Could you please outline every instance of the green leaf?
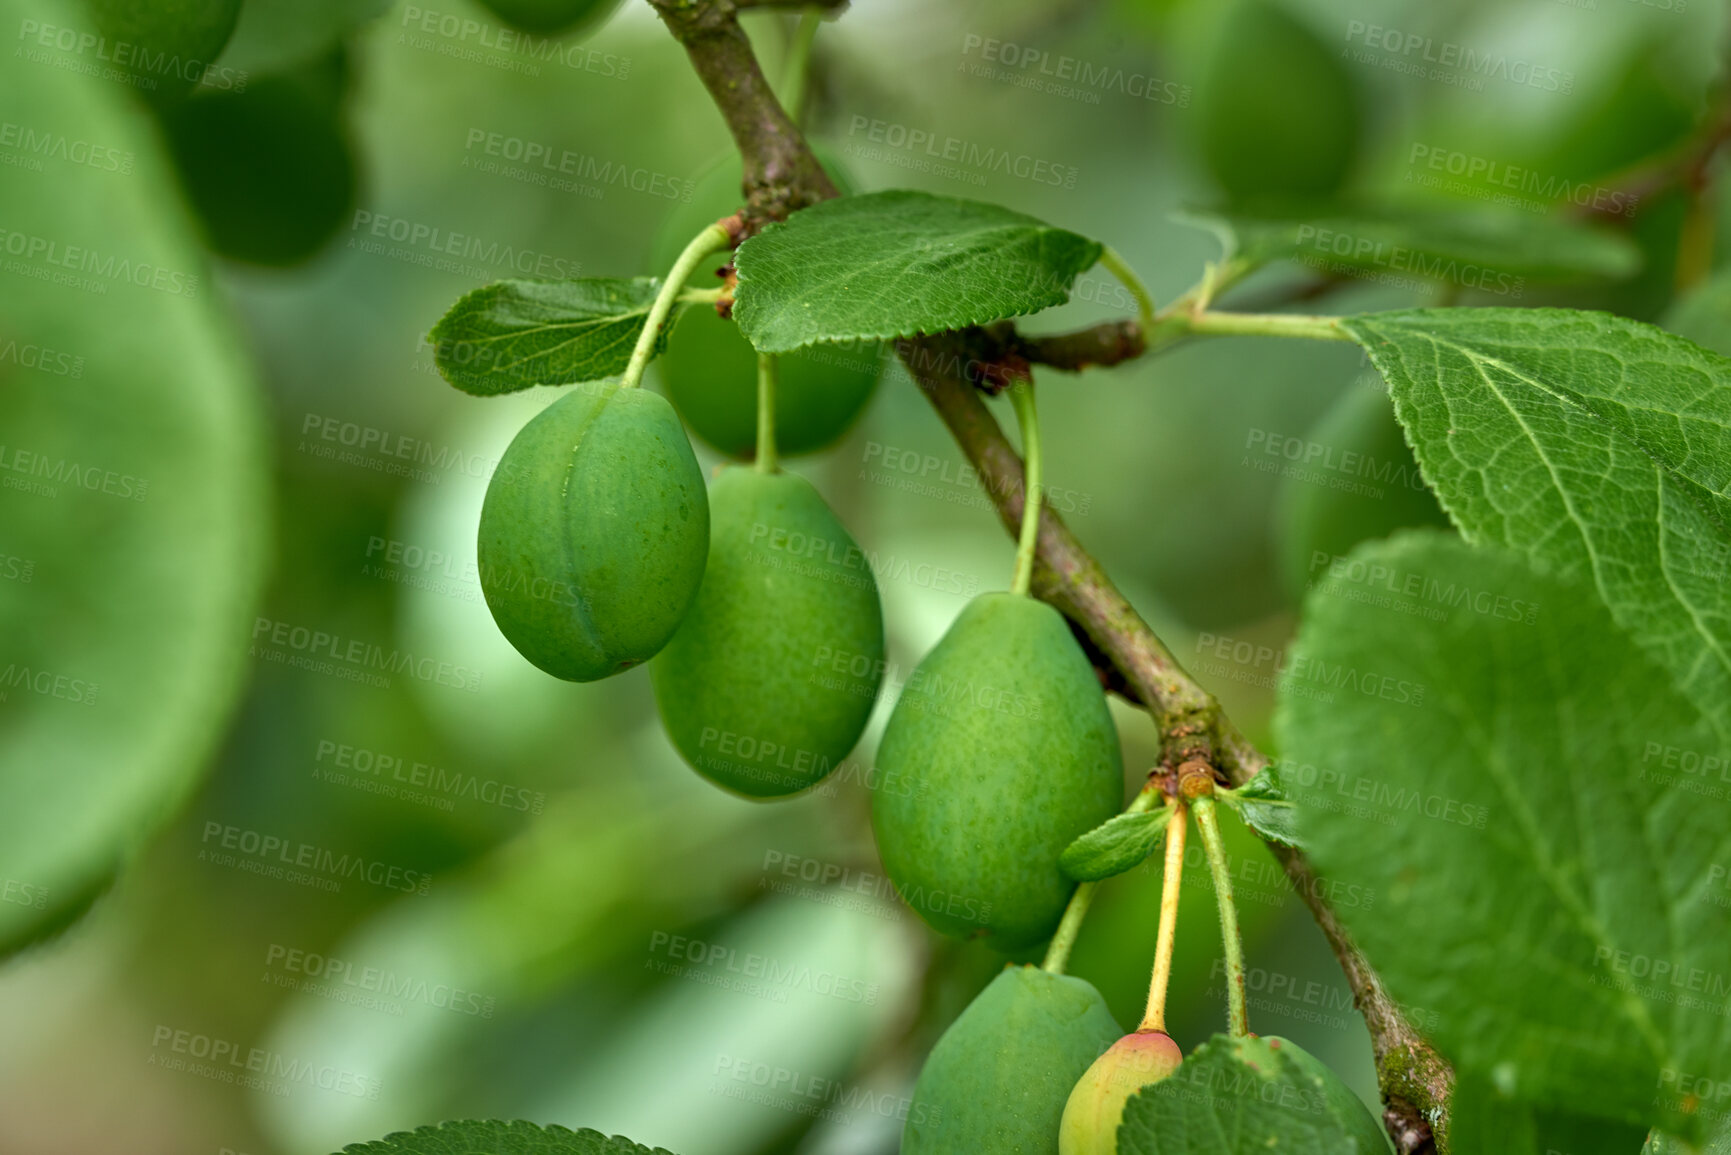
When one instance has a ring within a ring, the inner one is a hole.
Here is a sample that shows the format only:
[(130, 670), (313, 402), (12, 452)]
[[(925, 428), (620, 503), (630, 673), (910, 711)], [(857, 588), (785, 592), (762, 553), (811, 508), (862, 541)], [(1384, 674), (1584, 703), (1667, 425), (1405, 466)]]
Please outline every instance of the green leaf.
[(1472, 1074), (1458, 1075), (1449, 1102), (1448, 1136), (1451, 1150), (1457, 1146), (1466, 1151), (1495, 1150), (1508, 1155), (1539, 1155), (1537, 1129), (1530, 1104), (1509, 1099), (1499, 1094), (1486, 1079)]
[(1031, 313), (1065, 302), (1075, 277), (1098, 261), (1100, 243), (999, 206), (902, 189), (826, 201), (801, 211), (741, 244), (735, 259), (739, 280), (733, 314), (751, 343), (762, 352), (785, 352), (820, 342), (892, 338), (934, 333)]
[(1731, 466), (1731, 361), (1649, 325), (1604, 314), (1551, 309), (1444, 309), (1384, 313), (1346, 318), (1341, 326), (1363, 346), (1390, 386), (1400, 420), (1409, 432), (1423, 475), (1469, 541), (1507, 545), (1561, 576), (1589, 582), (1622, 626), (1671, 672), (1688, 696), (1731, 735)]
[[(656, 278), (641, 277), (632, 279), (504, 280), (476, 289), (459, 300), (430, 332), (437, 364), (444, 378), (459, 389), (478, 396), (492, 396), (540, 385), (560, 385), (598, 380), (621, 373), (626, 368), (661, 282)], [(671, 322), (663, 328), (656, 351), (664, 348)]]
[(1134, 1095), (1126, 1105), (1116, 1142), (1119, 1155), (1372, 1155), (1386, 1155), (1390, 1146), (1365, 1108), (1328, 1068), (1293, 1044), (1277, 1037), (1236, 1039), (1217, 1034), (1187, 1057), (1174, 1074)]
[(1556, 1113), (1508, 1098), (1481, 1076), (1458, 1077), (1449, 1102), (1448, 1138), (1451, 1150), (1470, 1152), (1496, 1152), (1500, 1155), (1632, 1155), (1640, 1149), (1645, 1133), (1645, 1128), (1577, 1115)]
[(1161, 843), (1171, 815), (1170, 809), (1119, 814), (1073, 841), (1060, 855), (1059, 866), (1068, 876), (1078, 881), (1096, 881), (1126, 872), (1142, 863)]
[(244, 0), (234, 34), (216, 63), (219, 81), (224, 68), (251, 75), (282, 71), (304, 63), (329, 51), (360, 25), (381, 15), (390, 8), (389, 0)]
[(1201, 213), (1181, 217), (1217, 233), (1230, 255), (1258, 264), (1279, 260), (1297, 261), (1325, 272), (1363, 271), (1445, 283), (1519, 296), (1526, 280), (1546, 282), (1625, 278), (1640, 270), (1640, 250), (1621, 233), (1566, 221), (1513, 212), (1402, 212), (1393, 210), (1317, 217), (1283, 217)]
[(1723, 355), (1731, 356), (1731, 270), (1723, 270), (1693, 289), (1674, 303), (1661, 321), (1663, 327)]
[(477, 1120), (452, 1122), (422, 1127), (412, 1132), (399, 1132), (377, 1141), (348, 1145), (339, 1155), (672, 1155), (663, 1149), (645, 1147), (622, 1137), (609, 1137), (589, 1129), (574, 1131), (555, 1125), (545, 1127), (522, 1121)]
[[(1282, 695), (1276, 728), (1312, 861), (1331, 884), (1363, 887), (1376, 901), (1339, 912), (1397, 1001), (1431, 1011), (1429, 1035), (1463, 1074), (1489, 1079), (1509, 1099), (1637, 1123), (1678, 1123), (1682, 1100), (1660, 1097), (1665, 1071), (1718, 1082), (1731, 1077), (1731, 896), (1722, 865), (1731, 861), (1731, 827), (1702, 794), (1720, 788), (1676, 767), (1722, 758), (1724, 749), (1697, 711), (1619, 629), (1588, 588), (1537, 573), (1520, 556), (1431, 532), (1411, 532), (1354, 551), (1352, 568), (1430, 590), (1410, 600), (1366, 593), (1351, 582), (1323, 583), (1310, 595), (1293, 659), (1324, 668), (1376, 669), (1378, 676), (1428, 685), (1424, 709), (1359, 693), (1327, 705), (1307, 696)], [(1507, 603), (1539, 607), (1532, 619), (1501, 610)]]
[[(246, 651), (270, 518), (262, 405), (243, 347), (211, 286), (150, 122), (121, 84), (21, 59), (0, 72), (0, 103), (10, 120), (69, 141), (99, 141), (137, 159), (127, 175), (73, 164), (0, 179), (0, 219), (17, 245), (0, 285), (0, 648), (0, 953), (42, 936), (77, 915), (200, 780), (248, 670)], [(62, 20), (64, 7), (30, 0), (0, 0), (0, 19), (14, 27)]]
[(1235, 790), (1218, 792), (1219, 799), (1232, 808), (1249, 828), (1263, 839), (1302, 849), (1296, 822), (1296, 809), (1281, 780), (1279, 766), (1271, 764), (1263, 768), (1251, 780)]

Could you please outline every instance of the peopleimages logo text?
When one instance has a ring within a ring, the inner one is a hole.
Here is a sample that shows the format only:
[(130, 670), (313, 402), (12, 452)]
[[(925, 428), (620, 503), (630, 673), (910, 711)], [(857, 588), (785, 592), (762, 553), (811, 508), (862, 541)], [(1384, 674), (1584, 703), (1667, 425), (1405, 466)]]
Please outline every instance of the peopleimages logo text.
[(941, 136), (935, 131), (872, 118), (856, 114), (850, 119), (849, 138), (863, 135), (867, 141), (983, 174), (993, 172), (1055, 187), (1074, 188), (1079, 174), (1077, 167), (947, 135)]
[(1575, 76), (1572, 72), (1435, 38), (1421, 33), (1409, 32), (1354, 20), (1348, 23), (1346, 39), (1349, 43), (1359, 43), (1407, 66), (1398, 71), (1413, 71), (1424, 64), (1484, 79), (1500, 80), (1516, 85), (1567, 95), (1574, 91)]
[(579, 275), (582, 263), (564, 257), (530, 250), (425, 223), (364, 210), (356, 210), (351, 225), (352, 233), (390, 241), (407, 248), (423, 250), (429, 254), (476, 262), (490, 268), (505, 268), (526, 276), (555, 279), (568, 279)]
[(246, 89), (247, 72), (227, 66), (212, 66), (211, 62), (124, 40), (111, 40), (92, 31), (26, 19), (21, 22), (18, 39), (34, 50), (52, 50), (75, 56), (84, 56), (116, 70), (107, 74), (110, 79), (126, 80), (146, 89), (156, 89), (163, 78), (239, 93)]

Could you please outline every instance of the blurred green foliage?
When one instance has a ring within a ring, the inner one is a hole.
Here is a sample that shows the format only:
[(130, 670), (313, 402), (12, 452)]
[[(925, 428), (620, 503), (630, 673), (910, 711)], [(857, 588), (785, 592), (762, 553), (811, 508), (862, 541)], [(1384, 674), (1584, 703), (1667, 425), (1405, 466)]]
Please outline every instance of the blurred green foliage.
[(203, 222), (210, 247), (225, 258), (266, 265), (294, 265), (311, 258), (347, 219), (356, 199), (357, 167), (343, 109), (349, 69), (341, 50), (322, 60), (254, 81), (243, 92), (199, 93), (168, 111), (162, 119), (170, 150), (184, 182), (185, 195)]
[[(457, 296), (493, 278), (662, 273), (649, 254), (729, 141), (684, 55), (640, 2), (566, 39), (516, 33), (541, 17), (470, 2), (245, 1), (215, 83), (160, 107), (39, 27), (88, 24), (71, 0), (4, 0), (8, 16), (38, 25), (7, 64), (0, 143), (0, 392), (7, 463), (20, 448), (150, 479), (147, 501), (6, 489), (0, 605), (12, 660), (100, 682), (100, 711), (13, 689), (0, 702), (0, 774), (43, 808), (0, 804), (0, 876), (48, 888), (45, 906), (0, 905), (7, 938), (39, 935), (127, 871), (77, 928), (6, 963), (0, 979), (0, 1150), (307, 1155), (441, 1117), (499, 1114), (623, 1132), (689, 1155), (892, 1152), (920, 1058), (1004, 960), (979, 945), (940, 941), (894, 899), (872, 849), (865, 788), (890, 695), (852, 758), (816, 793), (770, 807), (723, 795), (682, 765), (657, 727), (646, 671), (582, 687), (543, 676), (497, 636), (473, 566), (485, 480), (513, 435), (557, 390), (477, 400), (442, 383), (423, 335)], [(998, 202), (1111, 243), (1166, 302), (1190, 285), (1219, 247), (1171, 213), (1232, 202), (1353, 197), (1565, 217), (1677, 147), (1707, 114), (1724, 17), (1714, 5), (1398, 3), (1019, 0), (991, 7), (858, 5), (818, 34), (809, 129), (863, 191), (905, 186)], [(1280, 654), (1294, 623), (1293, 552), (1425, 518), (1394, 490), (1344, 503), (1329, 485), (1263, 468), (1268, 439), (1389, 444), (1386, 429), (1336, 428), (1378, 392), (1350, 348), (1222, 339), (1083, 378), (1040, 372), (1050, 501), (1248, 734), (1265, 741), (1276, 661), (1233, 652)], [(881, 565), (891, 694), (974, 593), (1007, 587), (1013, 550), (976, 479), (901, 369), (893, 367), (833, 451), (795, 463)], [(1302, 1044), (1372, 1098), (1369, 1045), (1328, 947), (1264, 849), (1228, 822), (1252, 973), (1252, 1021)], [(1525, 288), (1518, 302), (1386, 270), (1329, 290), (1327, 311), (1426, 303), (1571, 304), (1656, 316), (1670, 305), (1689, 199), (1658, 188), (1607, 221), (1642, 246), (1643, 272), (1610, 288)], [(1106, 882), (1073, 958), (1125, 1026), (1138, 1018), (1154, 936), (1158, 867)], [(1218, 935), (1200, 856), (1189, 863), (1173, 990), (1172, 1033), (1189, 1050), (1223, 1021)], [(1367, 24), (1568, 72), (1569, 91), (1398, 67), (1407, 57), (1367, 45)], [(197, 276), (196, 295), (112, 281), (101, 292), (58, 283), (37, 239)], [(1128, 297), (1097, 269), (1036, 332), (1130, 313)], [(1157, 756), (1147, 716), (1114, 703), (1130, 783)], [(1235, 290), (1246, 302), (1313, 288), (1317, 270), (1284, 263)], [(747, 21), (770, 76), (779, 75), (790, 24), (759, 13)], [(1699, 340), (1726, 331), (1725, 294), (1700, 293), (1686, 315)], [(5, 557), (35, 563), (28, 583), (10, 575)]]
[(1358, 151), (1365, 118), (1357, 79), (1318, 34), (1279, 3), (1268, 0), (1235, 0), (1223, 13), (1200, 76), (1195, 113), (1199, 154), (1205, 166), (1229, 201), (1240, 204), (1304, 204), (1329, 198), (1345, 184)]

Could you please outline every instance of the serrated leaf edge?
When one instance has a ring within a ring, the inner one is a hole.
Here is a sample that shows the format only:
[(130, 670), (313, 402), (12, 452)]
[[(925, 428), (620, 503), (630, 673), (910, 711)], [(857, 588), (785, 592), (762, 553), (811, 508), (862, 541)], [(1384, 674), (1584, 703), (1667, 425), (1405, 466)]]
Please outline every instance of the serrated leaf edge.
[[(442, 332), (466, 306), (485, 295), (495, 297), (514, 284), (557, 284), (601, 280), (643, 283), (649, 288), (658, 289), (662, 278), (649, 276), (624, 278), (570, 278), (563, 280), (507, 278), (476, 287), (463, 295), (448, 309), (428, 332), (427, 339), (434, 352), (435, 367), (447, 384), (470, 396), (487, 397), (502, 396), (541, 386), (561, 386), (605, 379), (609, 376), (565, 380), (525, 382), (506, 389), (482, 392), (467, 388), (448, 372), (440, 348), (445, 339), (471, 347), (485, 347), (491, 343), (518, 339), (540, 331), (577, 326), (586, 322), (593, 327), (616, 323), (625, 318), (649, 315), (653, 300), (641, 308), (604, 316), (585, 318), (579, 321), (553, 322), (521, 330), (479, 338), (456, 337)], [(662, 353), (684, 307), (677, 301), (656, 343), (655, 355)], [(506, 373), (511, 367), (531, 358), (525, 358), (509, 365), (495, 365), (488, 373)], [(548, 356), (564, 346), (568, 341), (534, 353), (534, 357)], [(573, 335), (569, 341), (579, 340), (581, 335)], [(485, 302), (473, 308), (485, 309)]]
[[(1171, 811), (1165, 808), (1158, 810), (1121, 812), (1073, 840), (1059, 856), (1059, 868), (1068, 877), (1077, 882), (1100, 881), (1135, 868), (1152, 855), (1162, 842), (1171, 817)], [(1128, 820), (1146, 820), (1149, 825), (1160, 827), (1146, 854), (1136, 861), (1130, 862), (1107, 874), (1093, 875), (1074, 874), (1072, 865), (1066, 865), (1066, 859), (1073, 863), (1075, 857), (1089, 849), (1087, 845), (1090, 841), (1104, 836), (1103, 832), (1115, 825), (1124, 824)]]
[(503, 1128), (507, 1134), (528, 1132), (536, 1137), (550, 1136), (556, 1138), (570, 1136), (573, 1140), (600, 1141), (608, 1143), (624, 1143), (651, 1155), (674, 1155), (665, 1149), (657, 1147), (647, 1147), (624, 1136), (609, 1136), (589, 1128), (572, 1129), (556, 1124), (539, 1124), (525, 1120), (465, 1119), (424, 1125), (411, 1130), (392, 1132), (380, 1138), (346, 1145), (337, 1155), (366, 1155), (367, 1149), (381, 1143), (395, 1143), (400, 1146), (406, 1140), (439, 1138), (442, 1132), (477, 1126), (491, 1126)]
[[(1066, 284), (1053, 290), (1056, 297), (1023, 312), (1004, 314), (984, 312), (966, 314), (967, 319), (945, 327), (916, 327), (906, 332), (883, 328), (830, 335), (790, 345), (765, 346), (757, 343), (748, 328), (754, 309), (749, 291), (740, 298), (737, 289), (747, 289), (752, 282), (748, 269), (739, 268), (737, 252), (734, 264), (738, 275), (734, 316), (748, 342), (760, 353), (773, 354), (790, 353), (815, 346), (866, 340), (883, 341), (932, 336), (1002, 320), (1024, 317), (1068, 303), (1074, 279), (1098, 264), (1105, 245), (1098, 240), (998, 204), (909, 189), (890, 189), (861, 195), (867, 197), (890, 193), (915, 194), (920, 197), (962, 205), (984, 205), (1019, 218), (1024, 222), (1045, 232), (1067, 234), (1093, 248), (1093, 258), (1079, 267)], [(777, 221), (768, 225), (755, 236), (743, 241), (738, 252), (745, 252), (758, 237), (773, 235), (789, 226), (790, 221)], [(861, 199), (857, 198), (833, 198), (801, 211), (846, 200)]]

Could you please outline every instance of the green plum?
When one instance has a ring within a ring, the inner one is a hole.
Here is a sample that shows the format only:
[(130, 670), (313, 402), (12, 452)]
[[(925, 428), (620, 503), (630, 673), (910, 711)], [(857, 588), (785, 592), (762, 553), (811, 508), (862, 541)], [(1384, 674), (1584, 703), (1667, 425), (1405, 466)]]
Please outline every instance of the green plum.
[[(720, 318), (711, 307), (697, 306), (685, 310), (657, 363), (663, 388), (693, 432), (711, 446), (735, 458), (750, 458), (756, 449), (757, 355), (732, 321)], [(881, 365), (876, 345), (820, 345), (780, 356), (775, 403), (776, 448), (783, 455), (799, 455), (823, 449), (841, 437), (861, 413), (877, 387)]]
[(672, 407), (658, 395), (608, 382), (584, 386), (564, 395), (526, 424), (503, 454), (485, 495), (479, 526), (478, 557), (483, 594), (501, 632), (524, 657), (549, 674), (572, 681), (596, 681), (648, 660), (665, 647), (697, 595), (708, 551), (709, 510), (701, 471)]
[(481, 0), (482, 4), (510, 27), (542, 36), (566, 35), (581, 31), (590, 31), (605, 21), (618, 6), (619, 0)]
[(1049, 973), (1033, 966), (1012, 965), (999, 974), (949, 1027), (932, 1050), (917, 1081), (902, 1136), (901, 1155), (1057, 1155), (1060, 1121), (1073, 1086), (1122, 1032), (1098, 991), (1083, 979)]
[(1356, 1143), (1358, 1155), (1387, 1155), (1391, 1149), (1389, 1138), (1381, 1123), (1371, 1114), (1362, 1101), (1331, 1068), (1296, 1044), (1279, 1036), (1261, 1036), (1259, 1041), (1272, 1050), (1281, 1053), (1312, 1081), (1313, 1085), (1335, 1115), (1347, 1124)]
[[(750, 458), (756, 449), (757, 354), (734, 325), (706, 306), (687, 308), (656, 363), (661, 385), (695, 435), (722, 452), (737, 458)], [(823, 449), (838, 440), (856, 420), (875, 392), (882, 368), (881, 349), (873, 343), (816, 346), (780, 356), (775, 410), (777, 451), (784, 455), (799, 455)], [(658, 233), (651, 254), (651, 267), (659, 273), (670, 267), (685, 243), (706, 225), (737, 210), (742, 203), (740, 161), (733, 155), (698, 177), (690, 201), (677, 207)], [(827, 151), (819, 149), (819, 158), (844, 192), (852, 187), (844, 171)], [(726, 266), (732, 255), (723, 252), (699, 269), (709, 271)], [(693, 282), (704, 288), (715, 281), (700, 274)]]
[(1008, 952), (1040, 942), (1053, 932), (1074, 885), (1058, 868), (1058, 858), (1069, 842), (1120, 812), (1124, 789), (1119, 741), (1099, 681), (1059, 611), (1030, 597), (990, 592), (972, 600), (911, 676), (892, 714), (878, 752), (871, 812), (880, 856), (903, 899), (940, 932), (963, 937), (984, 936), (992, 947)]
[(348, 219), (356, 198), (357, 164), (341, 104), (349, 81), (346, 59), (341, 51), (294, 71), (256, 78), (242, 91), (202, 91), (162, 113), (163, 126), (186, 194), (202, 222), (208, 243), (216, 252), (233, 259), (266, 266), (289, 266), (316, 254)]
[(1365, 117), (1358, 85), (1331, 48), (1275, 0), (1235, 0), (1215, 31), (1214, 45), (1197, 87), (1193, 116), (1203, 163), (1231, 202), (1239, 205), (1284, 206), (1327, 198), (1337, 192), (1349, 174), (1358, 151)]
[(716, 477), (709, 494), (711, 528), (708, 559), (698, 597), (669, 643), (650, 666), (660, 715), (675, 746), (694, 768), (719, 785), (756, 798), (793, 794), (821, 780), (853, 749), (872, 711), (884, 668), (884, 628), (877, 587), (868, 560), (814, 488), (801, 477), (732, 465)]
[(1071, 1091), (1064, 1108), (1059, 1134), (1059, 1155), (1116, 1155), (1117, 1133), (1127, 1100), (1145, 1087), (1168, 1078), (1181, 1064), (1182, 1054), (1174, 1040), (1162, 1030), (1145, 1029), (1123, 1036), (1093, 1063)]
[(1315, 446), (1317, 455), (1333, 467), (1306, 464), (1306, 457), (1289, 463), (1282, 457), (1265, 458), (1292, 467), (1280, 482), (1275, 508), (1277, 555), (1287, 585), (1296, 595), (1325, 575), (1333, 558), (1346, 556), (1359, 542), (1384, 537), (1403, 527), (1449, 527), (1449, 519), (1423, 480), (1387, 394), (1377, 389), (1354, 385), (1338, 400), (1305, 438), (1305, 453)]
[(228, 41), (238, 21), (242, 0), (83, 0), (96, 29), (107, 41), (107, 56), (152, 103), (161, 105), (183, 95), (197, 84)]

